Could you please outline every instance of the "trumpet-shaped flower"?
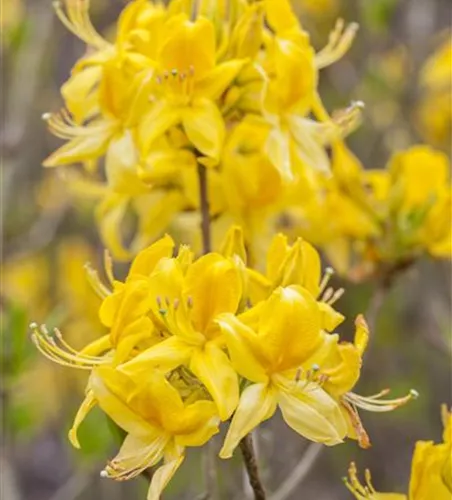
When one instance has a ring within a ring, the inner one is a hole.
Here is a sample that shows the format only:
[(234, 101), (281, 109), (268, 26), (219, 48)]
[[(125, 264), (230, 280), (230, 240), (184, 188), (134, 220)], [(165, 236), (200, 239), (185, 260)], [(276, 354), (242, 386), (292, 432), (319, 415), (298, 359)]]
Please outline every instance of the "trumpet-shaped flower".
[(242, 284), (239, 272), (232, 261), (213, 253), (202, 257), (184, 269), (180, 259), (163, 259), (149, 278), (149, 298), (156, 315), (160, 318), (159, 324), (164, 336), (162, 341), (139, 354), (130, 361), (120, 367), (123, 372), (129, 374), (143, 374), (152, 369), (170, 370), (185, 364), (207, 388), (216, 404), (221, 418), (226, 420), (235, 409), (238, 397), (238, 384), (237, 377), (223, 348), (224, 342), (219, 328), (215, 321), (217, 316), (224, 313), (236, 313), (242, 296)]
[(206, 399), (194, 398), (184, 401), (177, 389), (163, 374), (157, 371), (150, 372), (143, 378), (135, 379), (111, 368), (97, 368), (90, 377), (89, 388), (97, 404), (117, 425), (128, 433), (118, 454), (109, 462), (101, 476), (119, 480), (132, 479), (148, 468), (156, 465), (163, 460), (163, 464), (155, 470), (149, 488), (147, 500), (159, 500), (162, 491), (175, 473), (183, 460), (185, 447), (202, 446), (217, 432), (219, 421), (214, 403)]
[(324, 334), (321, 329), (321, 315), (315, 300), (308, 291), (298, 286), (291, 286), (275, 290), (268, 300), (237, 317), (230, 314), (224, 314), (217, 320), (225, 335), (233, 366), (240, 375), (251, 382), (244, 390), (233, 418), (220, 455), (224, 458), (230, 457), (234, 449), (242, 438), (261, 422), (271, 417), (279, 406), (287, 424), (297, 432), (312, 440), (331, 445), (341, 443), (347, 431), (346, 422), (336, 401), (330, 396), (308, 375), (299, 373), (298, 368), (324, 343)]

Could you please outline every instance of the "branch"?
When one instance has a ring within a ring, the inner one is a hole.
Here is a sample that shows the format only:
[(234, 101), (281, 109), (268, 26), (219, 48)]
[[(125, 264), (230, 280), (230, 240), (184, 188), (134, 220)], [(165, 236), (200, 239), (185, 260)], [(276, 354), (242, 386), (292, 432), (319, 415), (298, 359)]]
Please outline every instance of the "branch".
[(240, 447), (244, 461), (245, 467), (248, 474), (250, 484), (253, 491), (255, 500), (266, 500), (266, 494), (260, 477), (257, 463), (253, 447), (253, 444), (251, 434), (249, 434), (240, 441)]
[(206, 167), (198, 163), (199, 194), (200, 198), (201, 227), (203, 245), (203, 254), (208, 254), (211, 250), (210, 220), (209, 209), (208, 191), (207, 180), (207, 174)]
[(296, 489), (299, 484), (304, 480), (319, 457), (325, 446), (318, 443), (311, 443), (307, 448), (301, 460), (280, 486), (276, 492), (270, 496), (270, 500), (286, 500)]

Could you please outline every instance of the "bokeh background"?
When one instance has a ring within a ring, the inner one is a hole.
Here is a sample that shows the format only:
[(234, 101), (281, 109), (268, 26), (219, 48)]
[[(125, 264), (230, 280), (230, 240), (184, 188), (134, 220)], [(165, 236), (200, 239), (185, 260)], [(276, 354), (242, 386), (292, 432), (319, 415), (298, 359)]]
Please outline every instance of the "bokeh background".
[[(146, 481), (140, 478), (127, 484), (100, 479), (99, 472), (118, 446), (118, 436), (101, 413), (94, 411), (81, 429), (82, 451), (72, 450), (65, 437), (81, 398), (87, 376), (52, 364), (37, 353), (29, 338), (29, 321), (60, 327), (72, 345), (79, 347), (98, 335), (101, 327), (97, 319), (98, 304), (86, 281), (82, 266), (88, 261), (99, 268), (103, 250), (93, 223), (93, 206), (88, 198), (81, 199), (73, 194), (58, 171), (41, 168), (41, 162), (59, 143), (48, 133), (41, 117), (44, 112), (60, 108), (59, 87), (67, 78), (74, 62), (84, 51), (83, 44), (64, 29), (54, 14), (50, 0), (2, 0), (1, 24), (2, 36), (2, 120), (1, 127), (2, 181), (1, 376), (2, 432), (0, 474), (0, 495), (3, 500), (116, 500), (145, 497)], [(346, 106), (352, 99), (366, 102), (363, 124), (348, 141), (352, 149), (369, 168), (383, 166), (392, 152), (422, 141), (451, 153), (451, 90), (422, 80), (422, 70), (429, 58), (451, 33), (452, 8), (448, 0), (293, 0), (315, 47), (323, 46), (338, 16), (361, 25), (352, 50), (340, 61), (321, 73), (321, 94), (329, 110)], [(411, 458), (415, 440), (441, 440), (440, 404), (451, 403), (451, 269), (448, 263), (424, 261), (401, 276), (386, 298), (375, 327), (358, 389), (361, 394), (373, 393), (390, 386), (394, 394), (403, 394), (413, 387), (420, 393), (419, 399), (394, 413), (362, 415), (374, 445), (369, 451), (361, 451), (354, 442), (323, 451), (308, 475), (288, 499), (351, 499), (340, 478), (346, 474), (349, 460), (356, 460), (361, 468), (371, 467), (375, 486), (382, 491), (407, 492)], [(260, 429), (257, 441), (264, 479), (269, 490), (274, 492), (304, 454), (308, 444), (275, 418)], [(201, 499), (205, 457), (194, 450), (164, 495), (168, 499)], [(246, 498), (239, 456), (226, 463), (211, 455), (207, 460), (215, 460), (221, 499)], [(340, 310), (351, 317), (366, 310), (373, 291), (370, 285), (347, 285), (347, 295), (341, 299)], [(108, 32), (124, 2), (120, 0), (92, 0), (92, 19), (99, 31)]]

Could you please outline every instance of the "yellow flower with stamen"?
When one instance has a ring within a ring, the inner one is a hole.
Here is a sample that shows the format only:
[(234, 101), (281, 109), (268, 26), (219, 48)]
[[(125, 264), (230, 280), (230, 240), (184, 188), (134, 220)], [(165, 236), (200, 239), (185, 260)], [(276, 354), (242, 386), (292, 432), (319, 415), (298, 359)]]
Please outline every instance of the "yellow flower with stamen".
[(435, 444), (431, 441), (417, 441), (415, 448), (412, 463), (409, 491), (408, 495), (392, 493), (380, 493), (375, 490), (371, 482), (371, 475), (369, 470), (365, 471), (366, 485), (361, 484), (358, 479), (356, 465), (352, 463), (349, 469), (349, 479), (344, 479), (345, 485), (354, 495), (356, 499), (361, 500), (449, 500), (452, 494), (452, 467), (451, 463), (452, 451), (452, 417), (445, 404), (442, 408), (443, 425), (444, 425), (443, 443)]
[(163, 460), (163, 464), (156, 468), (152, 477), (147, 498), (149, 500), (158, 500), (162, 492), (183, 461), (186, 447), (203, 446), (218, 430), (219, 420), (214, 403), (206, 399), (192, 398), (183, 399), (178, 391), (164, 375), (157, 371), (149, 371), (145, 377), (133, 378), (111, 368), (97, 368), (90, 377), (89, 387), (95, 401), (106, 414), (120, 427), (126, 431), (127, 435), (118, 454), (108, 464), (100, 476), (120, 480), (135, 478), (148, 468), (156, 465)]
[(143, 374), (153, 367), (167, 371), (174, 369), (181, 365), (186, 365), (206, 387), (217, 405), (220, 416), (223, 420), (229, 417), (237, 405), (238, 393), (238, 384), (237, 377), (226, 354), (223, 350), (224, 341), (221, 337), (221, 332), (215, 320), (218, 315), (228, 312), (233, 314), (237, 311), (242, 295), (242, 281), (238, 270), (232, 261), (218, 254), (211, 253), (184, 267), (179, 259), (162, 259), (148, 280), (149, 288), (149, 300), (152, 305), (155, 316), (159, 316), (159, 325), (165, 336), (162, 341), (146, 350), (119, 368), (126, 374)]
[(298, 372), (298, 368), (324, 343), (324, 334), (321, 328), (321, 314), (316, 302), (308, 291), (298, 286), (275, 289), (269, 299), (237, 317), (231, 314), (225, 314), (219, 317), (217, 321), (225, 334), (229, 351), (234, 368), (243, 377), (251, 382), (243, 391), (220, 454), (224, 458), (229, 458), (241, 439), (263, 421), (271, 417), (279, 406), (286, 423), (296, 431), (309, 439), (329, 445), (341, 443), (347, 432), (346, 422), (336, 401), (324, 391), (320, 384), (308, 373)]

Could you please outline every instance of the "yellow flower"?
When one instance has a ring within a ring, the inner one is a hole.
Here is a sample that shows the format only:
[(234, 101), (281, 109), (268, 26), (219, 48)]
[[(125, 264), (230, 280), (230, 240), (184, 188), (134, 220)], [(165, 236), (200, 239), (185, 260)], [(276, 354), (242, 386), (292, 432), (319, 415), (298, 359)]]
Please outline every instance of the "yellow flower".
[(243, 66), (243, 60), (232, 60), (216, 64), (216, 46), (214, 26), (208, 19), (201, 17), (191, 22), (184, 13), (170, 19), (165, 23), (159, 49), (155, 63), (155, 70), (150, 87), (150, 99), (153, 103), (140, 124), (139, 135), (143, 150), (147, 151), (154, 140), (171, 126), (181, 123), (190, 142), (201, 154), (218, 161), (224, 141), (225, 127), (220, 111), (214, 101), (218, 99)]
[(271, 126), (272, 130), (267, 141), (266, 150), (269, 158), (287, 180), (292, 180), (299, 171), (307, 166), (313, 169), (325, 172), (329, 172), (329, 162), (324, 146), (341, 134), (341, 126), (328, 119), (317, 122), (307, 118), (308, 113), (318, 107), (317, 87), (318, 83), (318, 69), (326, 66), (340, 58), (350, 46), (356, 31), (356, 25), (351, 25), (344, 31), (343, 23), (339, 22), (332, 34), (328, 45), (316, 56), (306, 32), (302, 30), (288, 2), (269, 0), (265, 2), (268, 23), (276, 35), (269, 40), (264, 68), (267, 76), (263, 94), (263, 115)]
[(151, 275), (148, 282), (149, 290), (149, 300), (158, 319), (159, 326), (164, 335), (162, 341), (138, 355), (120, 368), (126, 374), (143, 374), (153, 368), (171, 370), (185, 364), (206, 387), (217, 405), (220, 416), (223, 420), (227, 419), (236, 408), (238, 396), (238, 384), (237, 377), (223, 348), (224, 342), (219, 328), (215, 322), (217, 316), (225, 312), (236, 313), (242, 296), (242, 282), (238, 271), (232, 261), (212, 252), (202, 257), (193, 263), (183, 265), (180, 258), (162, 260)]
[(163, 459), (163, 464), (154, 471), (148, 493), (147, 500), (158, 500), (163, 490), (177, 470), (184, 458), (185, 447), (202, 446), (217, 432), (219, 421), (214, 403), (205, 399), (195, 399), (191, 401), (184, 401), (178, 391), (163, 374), (156, 371), (147, 372), (146, 377), (132, 378), (111, 368), (97, 368), (90, 377), (89, 388), (97, 404), (117, 425), (126, 431), (127, 435), (118, 454), (108, 464), (100, 476), (121, 480), (134, 478), (150, 467), (156, 465)]
[(268, 216), (276, 211), (281, 200), (284, 188), (281, 174), (264, 153), (264, 147), (270, 128), (262, 121), (248, 114), (230, 133), (226, 141), (221, 167), (221, 179), (227, 205), (227, 213), (234, 217), (236, 223), (243, 226), (247, 241), (251, 246), (257, 235), (264, 231)]
[(452, 470), (451, 459), (452, 455), (451, 440), (452, 416), (444, 405), (442, 411), (444, 430), (443, 443), (435, 444), (431, 441), (420, 441), (416, 443), (412, 463), (410, 483), (408, 496), (394, 493), (377, 493), (371, 483), (371, 477), (369, 469), (365, 471), (366, 485), (362, 485), (358, 480), (356, 466), (352, 463), (349, 469), (349, 480), (345, 478), (345, 484), (358, 500), (423, 500), (427, 499), (448, 500), (452, 493)]
[(287, 424), (300, 434), (312, 440), (332, 445), (342, 442), (347, 430), (346, 423), (337, 403), (307, 374), (298, 372), (299, 366), (317, 350), (325, 339), (321, 327), (321, 314), (316, 302), (308, 291), (298, 286), (276, 289), (268, 300), (237, 317), (231, 314), (224, 314), (217, 319), (225, 335), (233, 366), (240, 375), (251, 382), (243, 391), (220, 454), (224, 458), (229, 458), (241, 439), (261, 422), (271, 417), (279, 406)]
[(142, 343), (146, 346), (155, 341), (154, 326), (149, 316), (151, 308), (149, 297), (148, 277), (161, 259), (170, 257), (173, 250), (174, 244), (170, 236), (166, 236), (138, 254), (130, 270), (130, 276), (125, 284), (114, 280), (110, 259), (106, 258), (106, 274), (109, 280), (109, 286), (113, 287), (113, 292), (100, 281), (95, 271), (88, 267), (88, 278), (97, 294), (103, 301), (99, 310), (99, 316), (102, 324), (110, 329), (109, 333), (93, 341), (78, 352), (68, 345), (57, 329), (53, 339), (44, 327), (32, 326), (34, 331), (33, 340), (41, 352), (53, 361), (63, 365), (86, 370), (91, 370), (97, 366), (104, 365), (117, 365), (128, 359), (136, 347)]
[(444, 429), (443, 436), (443, 443), (435, 444), (431, 441), (421, 441), (417, 442), (414, 450), (409, 491), (409, 500), (420, 500), (429, 496), (439, 500), (448, 500), (452, 493), (452, 465), (451, 461), (452, 453), (452, 415), (445, 405), (442, 409), (443, 425)]
[(355, 331), (354, 342), (340, 342), (337, 334), (326, 335), (324, 344), (304, 363), (305, 370), (315, 365), (318, 369), (317, 374), (323, 381), (322, 388), (339, 403), (342, 412), (348, 424), (347, 436), (358, 441), (359, 445), (363, 448), (371, 447), (371, 443), (359, 416), (358, 408), (368, 411), (377, 412), (387, 412), (395, 410), (418, 396), (416, 390), (411, 390), (407, 396), (391, 399), (383, 399), (389, 392), (389, 388), (378, 393), (367, 397), (356, 394), (352, 390), (358, 381), (360, 376), (363, 355), (367, 347), (369, 336), (368, 326), (363, 316), (359, 315), (355, 321)]

